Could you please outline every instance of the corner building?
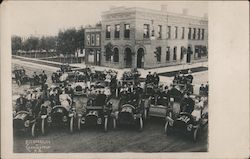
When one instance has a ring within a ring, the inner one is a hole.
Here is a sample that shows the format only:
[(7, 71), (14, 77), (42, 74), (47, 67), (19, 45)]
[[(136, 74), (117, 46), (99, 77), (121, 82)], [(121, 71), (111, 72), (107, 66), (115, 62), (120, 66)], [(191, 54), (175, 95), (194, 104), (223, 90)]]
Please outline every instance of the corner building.
[[(204, 61), (206, 61), (208, 57), (208, 22), (207, 15), (200, 17), (196, 17), (188, 15), (188, 10), (183, 9), (183, 13), (180, 14), (167, 12), (167, 6), (161, 6), (161, 10), (153, 10), (149, 9), (132, 7), (132, 8), (121, 7), (111, 8), (102, 14), (101, 45), (102, 54), (101, 55), (101, 65), (117, 68), (153, 68), (174, 65)], [(109, 53), (110, 49), (106, 46), (112, 46), (112, 53)]]

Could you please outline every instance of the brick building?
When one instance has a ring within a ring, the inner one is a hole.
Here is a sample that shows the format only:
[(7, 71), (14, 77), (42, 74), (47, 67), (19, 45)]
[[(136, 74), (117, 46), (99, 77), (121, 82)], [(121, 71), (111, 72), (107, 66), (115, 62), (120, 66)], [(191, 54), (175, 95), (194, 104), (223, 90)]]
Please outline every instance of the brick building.
[(186, 63), (189, 63), (207, 60), (208, 36), (208, 23), (207, 14), (202, 17), (197, 17), (188, 15), (188, 11), (184, 8), (182, 14), (172, 13), (167, 12), (167, 6), (161, 6), (161, 10), (154, 10), (142, 8), (138, 8), (114, 7), (107, 11), (103, 12), (102, 16), (101, 39), (101, 54), (100, 59), (101, 65), (118, 68), (127, 68), (131, 67), (146, 68), (150, 68), (167, 66)]
[(101, 65), (100, 52), (101, 54), (101, 26), (99, 27), (91, 27), (85, 28), (85, 62), (86, 64), (95, 65)]

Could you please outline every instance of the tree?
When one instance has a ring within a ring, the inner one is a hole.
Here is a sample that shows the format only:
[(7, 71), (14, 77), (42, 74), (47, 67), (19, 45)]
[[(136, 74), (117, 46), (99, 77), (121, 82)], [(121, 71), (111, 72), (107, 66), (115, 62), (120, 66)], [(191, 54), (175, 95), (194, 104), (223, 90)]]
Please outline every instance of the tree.
[(11, 42), (12, 54), (16, 54), (18, 50), (21, 50), (22, 48), (22, 41), (21, 37), (17, 36), (12, 36), (11, 38)]

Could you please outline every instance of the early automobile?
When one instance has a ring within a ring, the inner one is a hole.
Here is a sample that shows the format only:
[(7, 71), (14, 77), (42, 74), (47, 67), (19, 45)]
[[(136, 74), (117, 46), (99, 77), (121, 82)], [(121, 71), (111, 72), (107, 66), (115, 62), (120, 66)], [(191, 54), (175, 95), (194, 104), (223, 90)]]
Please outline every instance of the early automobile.
[(141, 99), (138, 104), (133, 104), (132, 106), (132, 102), (128, 102), (122, 105), (117, 111), (113, 112), (113, 127), (115, 128), (120, 125), (131, 125), (136, 126), (139, 131), (142, 131), (143, 129), (143, 111), (144, 109), (141, 103)]
[(74, 119), (76, 115), (75, 108), (73, 108), (71, 107), (68, 111), (64, 106), (60, 105), (57, 105), (53, 107), (50, 112), (42, 111), (44, 113), (41, 113), (41, 129), (43, 134), (47, 131), (46, 128), (61, 127), (68, 127), (71, 133), (73, 132), (74, 124)]
[(105, 132), (108, 131), (108, 124), (110, 117), (110, 116), (112, 109), (112, 104), (108, 102), (107, 101), (107, 97), (103, 94), (93, 98), (91, 97), (90, 96), (87, 102), (86, 111), (83, 112), (78, 114), (78, 130), (82, 130), (80, 129), (84, 126), (99, 126), (104, 129)]
[(172, 110), (169, 104), (167, 97), (164, 97), (156, 95), (154, 96), (152, 96), (145, 100), (145, 104), (144, 117), (145, 119), (152, 116), (154, 117), (158, 117), (163, 118), (165, 119), (167, 115), (171, 116), (172, 118)]
[(31, 133), (32, 137), (35, 137), (37, 134), (38, 133), (37, 128), (36, 119), (32, 116), (30, 112), (26, 111), (18, 111), (16, 114), (14, 111), (13, 117), (14, 115), (13, 122), (13, 130), (14, 134), (22, 132), (27, 132)]
[(24, 84), (28, 82), (30, 82), (30, 77), (29, 79), (28, 75), (26, 75), (24, 70), (22, 69), (15, 69), (12, 73), (14, 74), (12, 75), (13, 77), (16, 81), (18, 85)]
[(197, 120), (190, 114), (186, 112), (181, 112), (176, 118), (172, 118), (169, 116), (166, 117), (165, 130), (165, 132), (167, 135), (171, 133), (172, 132), (179, 132), (181, 133), (189, 136), (192, 137), (193, 141), (197, 141), (199, 137), (201, 130), (206, 126), (208, 121), (208, 117), (207, 114), (202, 115), (202, 118), (198, 120)]

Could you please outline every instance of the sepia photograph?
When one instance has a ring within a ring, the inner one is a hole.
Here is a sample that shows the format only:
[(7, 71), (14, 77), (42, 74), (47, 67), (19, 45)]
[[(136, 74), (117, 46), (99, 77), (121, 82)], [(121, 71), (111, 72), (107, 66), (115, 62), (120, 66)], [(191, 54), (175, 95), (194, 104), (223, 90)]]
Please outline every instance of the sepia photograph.
[[(91, 152), (208, 152), (208, 99), (209, 93), (208, 70), (208, 7), (207, 2), (146, 2), (142, 1), (128, 2), (121, 2), (118, 6), (109, 1), (99, 2), (82, 1), (73, 3), (48, 2), (49, 6), (42, 3), (29, 2), (25, 5), (13, 4), (19, 11), (12, 13), (14, 18), (11, 35), (12, 66), (13, 140), (13, 153), (41, 153), (54, 152), (58, 153)], [(49, 11), (51, 15), (44, 15), (43, 11)]]
[(245, 2), (177, 1), (111, 1), (104, 0), (90, 1), (85, 0), (69, 1), (20, 1), (10, 0), (1, 2), (0, 18), (1, 84), (1, 159), (26, 158), (141, 158), (145, 159), (160, 158), (248, 158), (250, 150), (249, 125), (249, 23), (249, 9)]

